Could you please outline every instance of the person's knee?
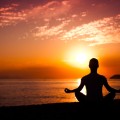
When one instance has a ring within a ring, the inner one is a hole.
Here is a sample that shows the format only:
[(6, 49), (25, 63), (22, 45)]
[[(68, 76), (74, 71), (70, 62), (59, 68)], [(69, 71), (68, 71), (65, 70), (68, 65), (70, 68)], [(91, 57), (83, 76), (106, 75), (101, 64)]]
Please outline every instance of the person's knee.
[(104, 97), (104, 102), (112, 102), (114, 100), (116, 93), (114, 92), (110, 92), (109, 94)]
[(114, 98), (116, 94), (115, 92), (111, 92), (110, 94), (111, 98)]

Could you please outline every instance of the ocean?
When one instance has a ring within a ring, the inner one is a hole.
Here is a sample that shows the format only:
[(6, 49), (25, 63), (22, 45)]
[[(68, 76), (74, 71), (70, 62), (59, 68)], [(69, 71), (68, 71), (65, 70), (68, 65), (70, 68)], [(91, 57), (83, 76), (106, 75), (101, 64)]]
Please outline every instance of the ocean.
[[(68, 88), (72, 89), (77, 88), (80, 83), (80, 79), (0, 79), (0, 106), (11, 106), (28, 105), (32, 105), (53, 103), (70, 102), (77, 102), (76, 97), (75, 99), (74, 93), (67, 94), (64, 92), (64, 88)], [(108, 81), (111, 86), (117, 89), (120, 89), (120, 79), (110, 79)], [(120, 93), (117, 93), (115, 99), (120, 99)], [(105, 88), (103, 88), (103, 95), (107, 94), (107, 92)], [(82, 91), (85, 95), (86, 94), (85, 90), (85, 86)]]

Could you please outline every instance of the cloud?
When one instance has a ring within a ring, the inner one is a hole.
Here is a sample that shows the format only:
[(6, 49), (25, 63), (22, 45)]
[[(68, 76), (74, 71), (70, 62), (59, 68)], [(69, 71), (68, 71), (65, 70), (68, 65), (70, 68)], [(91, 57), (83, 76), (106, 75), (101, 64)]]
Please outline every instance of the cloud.
[(1, 21), (0, 22), (0, 27), (9, 26), (10, 25), (14, 25), (20, 21), (22, 21), (26, 19), (27, 14), (23, 11), (19, 11), (17, 12), (15, 11), (19, 5), (20, 4), (10, 4), (12, 5), (0, 8), (1, 15), (0, 16)]
[(38, 4), (40, 5), (32, 7), (31, 6), (28, 10), (28, 8), (20, 9), (20, 7), (23, 7), (19, 4), (11, 4), (8, 6), (7, 6), (0, 8), (1, 15), (0, 16), (1, 21), (0, 22), (0, 27), (8, 26), (9, 25), (13, 25), (19, 23), (21, 21), (29, 22), (27, 21), (32, 20), (40, 20), (40, 19), (44, 20), (48, 20), (55, 17), (59, 16), (63, 14), (66, 14), (67, 10), (68, 12), (70, 8), (69, 2), (67, 1), (52, 1), (47, 3), (43, 5)]
[(53, 38), (65, 41), (76, 40), (83, 43), (84, 42), (88, 44), (89, 46), (93, 46), (101, 44), (115, 43), (119, 43), (120, 41), (120, 22), (120, 14), (117, 15), (113, 17), (106, 17), (102, 19), (97, 20), (92, 22), (86, 23), (88, 24), (83, 24), (75, 26), (72, 24), (74, 21), (74, 17), (75, 18), (79, 16), (73, 14), (71, 17), (72, 19), (65, 20), (67, 19), (63, 18), (65, 19), (56, 19), (58, 20), (62, 23), (59, 24), (54, 26), (50, 26), (50, 24), (47, 24), (43, 26), (38, 26), (34, 28), (31, 32), (33, 36), (35, 39), (39, 38), (43, 40), (48, 39), (53, 39)]
[(66, 32), (63, 28), (67, 25), (69, 24), (70, 20), (66, 20), (68, 21), (64, 21), (60, 24), (56, 26), (49, 27), (48, 25), (37, 27), (36, 28), (32, 30), (32, 35), (36, 38), (46, 38), (44, 39), (48, 38), (49, 39), (51, 37), (57, 37), (57, 38), (61, 35)]
[(88, 43), (90, 46), (100, 44), (112, 43), (116, 43), (120, 42), (120, 33), (119, 35), (120, 31), (120, 14), (116, 15), (118, 16), (105, 18), (95, 21), (91, 22), (87, 24), (85, 24), (78, 26), (75, 28), (70, 30), (64, 34), (61, 38), (61, 40), (73, 40), (78, 39), (76, 40), (83, 41), (88, 42)]
[[(31, 36), (36, 39), (41, 38), (42, 40), (55, 38), (63, 41), (76, 40), (80, 42), (84, 42), (89, 44), (87, 45), (94, 45), (112, 43), (116, 43), (120, 42), (119, 37), (120, 39), (120, 22), (119, 24), (120, 18), (120, 14), (118, 14), (118, 7), (115, 7), (116, 4), (113, 1), (109, 2), (106, 0), (103, 2), (96, 0), (92, 1), (88, 0), (56, 0), (52, 1), (46, 2), (44, 4), (39, 2), (38, 3), (38, 4), (33, 5), (27, 4), (29, 5), (23, 7), (21, 3), (7, 5), (3, 7), (0, 8), (0, 27), (4, 27), (16, 25), (19, 23), (24, 22), (26, 26), (27, 36), (33, 35)], [(114, 8), (114, 12), (111, 12), (113, 8)], [(28, 25), (30, 26), (28, 28), (27, 25)]]

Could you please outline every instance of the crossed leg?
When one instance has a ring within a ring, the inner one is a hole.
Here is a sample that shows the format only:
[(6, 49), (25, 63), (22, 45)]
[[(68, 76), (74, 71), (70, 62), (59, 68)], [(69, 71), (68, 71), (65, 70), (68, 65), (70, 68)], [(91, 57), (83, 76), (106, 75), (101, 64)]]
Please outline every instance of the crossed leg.
[[(82, 93), (79, 91), (75, 91), (75, 96), (79, 102), (81, 102), (85, 103), (86, 102), (90, 102), (87, 97), (87, 96)], [(112, 92), (108, 93), (105, 97), (104, 95), (102, 102), (100, 99), (101, 102), (106, 103), (110, 103), (114, 100), (115, 94), (115, 92)], [(96, 102), (97, 102), (97, 101), (96, 100)]]
[(75, 96), (79, 102), (86, 102), (87, 100), (87, 96), (82, 93), (79, 91), (75, 91)]
[(111, 92), (109, 93), (103, 97), (103, 102), (105, 103), (109, 103), (113, 102), (113, 101), (115, 97), (115, 92)]

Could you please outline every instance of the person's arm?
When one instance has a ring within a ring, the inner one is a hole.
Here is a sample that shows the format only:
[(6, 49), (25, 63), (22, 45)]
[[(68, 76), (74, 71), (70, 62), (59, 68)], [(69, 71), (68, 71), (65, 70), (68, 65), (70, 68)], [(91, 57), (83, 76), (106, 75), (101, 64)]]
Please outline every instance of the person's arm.
[(118, 90), (114, 88), (109, 85), (106, 78), (104, 78), (104, 85), (109, 92), (113, 92), (120, 93), (120, 89)]
[(76, 91), (77, 90), (81, 91), (84, 85), (84, 83), (82, 79), (81, 80), (81, 84), (77, 87), (79, 88), (76, 88), (72, 90), (71, 90), (67, 88), (66, 87), (64, 91), (67, 93), (71, 93)]

